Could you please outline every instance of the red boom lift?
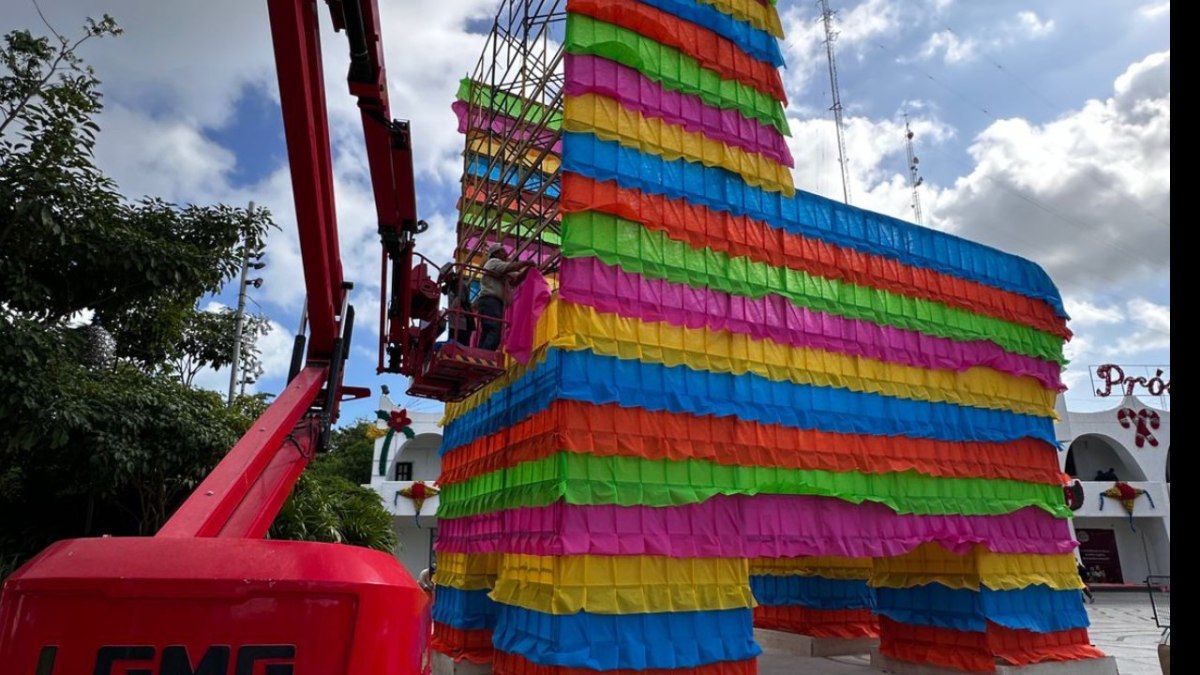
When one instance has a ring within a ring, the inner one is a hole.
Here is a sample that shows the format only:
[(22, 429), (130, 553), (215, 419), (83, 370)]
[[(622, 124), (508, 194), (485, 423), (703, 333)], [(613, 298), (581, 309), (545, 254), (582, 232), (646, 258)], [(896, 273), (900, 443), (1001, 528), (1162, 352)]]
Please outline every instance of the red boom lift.
[[(290, 382), (261, 417), (154, 537), (65, 540), (52, 545), (8, 579), (0, 599), (0, 673), (7, 675), (335, 675), (341, 673), (386, 675), (420, 673), (430, 628), (426, 597), (392, 555), (340, 545), (262, 539), (312, 455), (321, 449), (343, 401), (368, 395), (368, 390), (341, 384), (354, 318), (339, 254), (316, 0), (267, 0), (275, 53), (307, 294), (308, 343), (299, 337)], [(327, 0), (335, 28), (346, 33), (350, 46), (349, 86), (361, 110), (384, 256), (379, 370), (412, 376), (414, 395), (457, 401), (502, 372), (499, 354), (456, 344), (435, 347), (433, 341), (447, 317), (423, 256), (415, 252), (415, 236), (426, 228), (417, 218), (409, 124), (390, 119), (376, 0)]]

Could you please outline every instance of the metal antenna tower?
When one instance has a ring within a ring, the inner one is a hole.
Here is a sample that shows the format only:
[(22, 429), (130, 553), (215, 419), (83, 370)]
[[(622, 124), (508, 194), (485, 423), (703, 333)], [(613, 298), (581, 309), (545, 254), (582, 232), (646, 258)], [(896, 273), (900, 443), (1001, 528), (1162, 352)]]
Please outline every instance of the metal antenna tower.
[(916, 224), (923, 224), (923, 217), (919, 193), (919, 188), (923, 183), (923, 178), (919, 174), (919, 159), (914, 152), (913, 142), (914, 134), (910, 126), (907, 113), (904, 113), (905, 125), (905, 140), (909, 177), (909, 182), (912, 192), (912, 199), (911, 203)]
[(830, 8), (827, 0), (819, 0), (825, 32), (825, 44), (827, 53), (832, 99), (832, 105), (830, 109), (834, 112), (836, 132), (843, 187), (844, 202), (850, 204), (850, 178), (844, 133), (843, 110), (840, 95), (836, 63), (833, 44), (838, 35), (833, 26), (833, 12)]

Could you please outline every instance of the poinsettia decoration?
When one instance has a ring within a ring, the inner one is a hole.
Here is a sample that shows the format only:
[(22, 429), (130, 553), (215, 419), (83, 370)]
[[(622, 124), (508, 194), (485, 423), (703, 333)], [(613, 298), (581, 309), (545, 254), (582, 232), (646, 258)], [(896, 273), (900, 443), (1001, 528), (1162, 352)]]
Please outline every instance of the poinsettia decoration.
[(386, 426), (382, 428), (374, 425), (368, 430), (368, 435), (371, 439), (384, 438), (384, 443), (381, 451), (378, 468), (378, 474), (386, 477), (388, 466), (389, 450), (394, 436), (397, 431), (401, 432), (405, 437), (411, 440), (416, 436), (411, 427), (412, 421), (408, 414), (406, 409), (390, 410), (376, 410), (377, 419), (385, 422)]
[(1152, 499), (1148, 492), (1142, 489), (1136, 488), (1123, 481), (1118, 481), (1110, 488), (1100, 493), (1100, 500), (1099, 511), (1103, 510), (1106, 497), (1119, 500), (1129, 516), (1131, 530), (1136, 531), (1133, 517), (1136, 499), (1144, 495), (1150, 503), (1151, 508), (1156, 508)]
[(426, 500), (439, 494), (440, 490), (433, 485), (427, 484), (423, 481), (415, 481), (414, 483), (398, 491), (394, 499), (394, 506), (398, 501), (399, 497), (403, 496), (413, 501), (415, 514), (414, 515), (418, 528), (420, 527), (419, 518), (422, 507)]

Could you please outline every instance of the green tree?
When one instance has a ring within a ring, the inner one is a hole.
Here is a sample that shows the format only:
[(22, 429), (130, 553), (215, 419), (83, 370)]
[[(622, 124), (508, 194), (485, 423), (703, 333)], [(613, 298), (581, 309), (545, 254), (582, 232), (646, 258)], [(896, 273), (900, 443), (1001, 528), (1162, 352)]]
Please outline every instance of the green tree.
[[(187, 386), (197, 367), (228, 365), (227, 353), (196, 309), (198, 300), (220, 290), (240, 268), (244, 246), (258, 251), (270, 226), (269, 212), (222, 206), (178, 206), (154, 199), (127, 200), (92, 161), (101, 101), (98, 79), (76, 52), (84, 42), (121, 33), (114, 19), (88, 20), (79, 39), (37, 37), (28, 31), (10, 31), (0, 49), (0, 422), (0, 577), (54, 540), (73, 536), (152, 534), (230, 448), (264, 407), (263, 397), (245, 397), (227, 407), (218, 394)], [(297, 497), (330, 505), (349, 535), (341, 540), (369, 543), (391, 536), (390, 521), (376, 497), (372, 503), (356, 486), (326, 481), (313, 493), (297, 490)], [(310, 538), (329, 540), (319, 527), (311, 529)], [(76, 317), (92, 315), (91, 324), (78, 326)]]
[(353, 424), (335, 429), (331, 435), (329, 446), (329, 452), (318, 457), (311, 467), (311, 472), (337, 475), (356, 484), (369, 484), (372, 473), (372, 461), (375, 443), (368, 435), (368, 429), (374, 427), (374, 421), (359, 419)]
[(301, 539), (352, 544), (393, 552), (399, 541), (391, 526), (392, 516), (383, 508), (378, 493), (361, 485), (370, 481), (374, 442), (367, 437), (367, 427), (373, 424), (366, 420), (359, 420), (353, 425), (339, 428), (331, 434), (328, 452), (315, 458), (296, 486), (291, 497), (272, 526), (270, 537), (284, 539)]
[[(182, 328), (182, 341), (171, 357), (171, 363), (174, 371), (183, 383), (190, 386), (198, 373), (206, 368), (220, 369), (231, 365), (236, 332), (236, 312), (228, 307), (210, 311), (195, 310), (186, 316)], [(272, 330), (266, 315), (246, 313), (243, 318), (242, 340), (239, 357), (243, 371), (252, 379), (256, 379), (262, 375), (261, 351), (258, 346), (258, 338), (266, 336)]]
[[(35, 37), (26, 30), (7, 34), (0, 59), (0, 243), (0, 418), (7, 420), (0, 433), (0, 535), (6, 546), (41, 546), (47, 538), (98, 531), (144, 533), (159, 525), (172, 505), (234, 441), (250, 422), (221, 406), (219, 397), (171, 382), (159, 375), (166, 357), (180, 350), (180, 332), (200, 296), (217, 291), (238, 269), (244, 243), (255, 245), (266, 232), (270, 214), (223, 207), (175, 206), (156, 199), (127, 202), (92, 161), (101, 101), (97, 77), (76, 53), (79, 46), (91, 39), (120, 34), (114, 19), (88, 20), (79, 39)], [(106, 330), (79, 331), (70, 326), (71, 317), (88, 312)], [(109, 350), (99, 360), (89, 341), (106, 333)]]

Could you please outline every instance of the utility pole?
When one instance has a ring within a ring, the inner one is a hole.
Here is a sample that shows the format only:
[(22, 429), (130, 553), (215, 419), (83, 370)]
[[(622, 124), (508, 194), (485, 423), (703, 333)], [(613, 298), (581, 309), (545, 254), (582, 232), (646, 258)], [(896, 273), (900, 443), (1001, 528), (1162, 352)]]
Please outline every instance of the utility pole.
[[(232, 406), (237, 392), (237, 387), (241, 372), (241, 351), (245, 308), (247, 295), (248, 275), (250, 264), (250, 252), (247, 237), (250, 222), (247, 222), (247, 231), (243, 233), (243, 261), (240, 279), (238, 302), (235, 318), (235, 330), (228, 397), (227, 405)], [(252, 200), (248, 206), (248, 219), (252, 219), (255, 205)]]
[(252, 379), (249, 375), (247, 366), (243, 366), (242, 371), (242, 375), (239, 381), (239, 396), (244, 396), (245, 394), (247, 384), (251, 384), (256, 382), (256, 380)]
[(841, 168), (844, 202), (850, 204), (850, 177), (844, 132), (843, 110), (840, 95), (836, 63), (833, 44), (838, 34), (833, 27), (833, 12), (829, 7), (828, 0), (819, 0), (825, 32), (825, 38), (832, 99), (831, 109), (834, 115), (839, 157), (839, 163)]
[(914, 214), (915, 222), (923, 225), (923, 217), (919, 193), (919, 188), (923, 183), (923, 178), (919, 174), (919, 160), (914, 151), (913, 142), (914, 134), (910, 126), (907, 113), (904, 113), (905, 127), (906, 148), (910, 186), (912, 191), (912, 199), (911, 204)]

